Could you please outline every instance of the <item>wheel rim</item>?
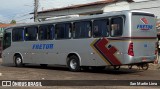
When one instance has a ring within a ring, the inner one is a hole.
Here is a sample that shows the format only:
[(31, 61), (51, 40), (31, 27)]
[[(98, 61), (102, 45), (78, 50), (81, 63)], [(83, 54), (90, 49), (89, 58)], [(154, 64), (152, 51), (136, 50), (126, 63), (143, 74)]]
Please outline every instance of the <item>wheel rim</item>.
[(19, 58), (16, 58), (16, 64), (19, 65), (23, 62), (22, 61), (21, 58), (17, 57)]
[(70, 66), (72, 69), (76, 69), (77, 65), (77, 63), (75, 59), (72, 59), (70, 62)]

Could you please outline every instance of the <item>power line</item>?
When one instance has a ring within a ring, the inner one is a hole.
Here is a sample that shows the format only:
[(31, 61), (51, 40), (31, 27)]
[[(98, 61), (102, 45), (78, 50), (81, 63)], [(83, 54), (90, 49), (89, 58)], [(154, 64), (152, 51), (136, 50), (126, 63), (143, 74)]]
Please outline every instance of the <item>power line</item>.
[(18, 22), (19, 22), (29, 19), (33, 18), (31, 17), (27, 18), (26, 18), (19, 20), (15, 21)]
[[(51, 1), (45, 0), (41, 0), (40, 7), (43, 7), (39, 9), (42, 10), (44, 9), (41, 9), (45, 7), (43, 6), (42, 5), (45, 4), (50, 7), (53, 8), (55, 8), (55, 6), (53, 6), (53, 2)], [(43, 3), (44, 4), (42, 4), (42, 3)]]
[(16, 19), (23, 18), (30, 15), (28, 12), (27, 14), (23, 14), (16, 16), (12, 17), (12, 19)]

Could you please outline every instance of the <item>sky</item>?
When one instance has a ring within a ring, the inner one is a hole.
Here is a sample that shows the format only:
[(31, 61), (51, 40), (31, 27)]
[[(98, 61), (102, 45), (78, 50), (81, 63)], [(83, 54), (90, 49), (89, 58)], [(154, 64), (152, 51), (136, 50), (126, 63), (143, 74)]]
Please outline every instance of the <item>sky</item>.
[[(19, 23), (28, 23), (33, 21), (33, 19), (29, 19), (33, 17), (33, 15), (28, 14), (32, 12), (33, 12), (34, 6), (33, 7), (34, 3), (34, 0), (0, 0), (0, 22), (6, 23), (10, 23), (11, 20), (16, 20), (18, 24)], [(73, 5), (77, 4), (81, 4), (86, 3), (98, 1), (99, 0), (39, 0), (39, 11), (48, 9), (57, 8)]]
[[(33, 22), (33, 19), (29, 19), (33, 17), (33, 15), (28, 14), (32, 12), (33, 12), (34, 6), (34, 0), (0, 0), (0, 22), (6, 23), (10, 23), (12, 19), (13, 20), (16, 20), (18, 24), (19, 23), (26, 23)], [(92, 2), (99, 1), (101, 0), (39, 0), (39, 11), (48, 9), (57, 8), (68, 6), (79, 4), (82, 4)], [(136, 1), (146, 1), (144, 0), (133, 0)]]

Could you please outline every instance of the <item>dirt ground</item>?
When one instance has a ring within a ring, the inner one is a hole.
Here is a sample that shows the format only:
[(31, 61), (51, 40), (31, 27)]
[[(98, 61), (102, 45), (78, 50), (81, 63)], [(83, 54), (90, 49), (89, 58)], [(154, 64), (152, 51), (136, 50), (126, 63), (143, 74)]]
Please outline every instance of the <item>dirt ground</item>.
[[(160, 80), (160, 65), (158, 64), (150, 64), (150, 66), (148, 70), (147, 71), (143, 70), (139, 70), (135, 65), (130, 71), (126, 66), (123, 67), (119, 70), (113, 70), (113, 68), (108, 68), (104, 70), (98, 71), (90, 71), (92, 70), (77, 72), (71, 72), (65, 67), (56, 67), (51, 65), (46, 68), (43, 68), (38, 65), (27, 65), (24, 67), (18, 68), (13, 66), (7, 65), (8, 66), (1, 65), (2, 61), (0, 58), (0, 80), (41, 80), (85, 80), (83, 81), (88, 80)], [(30, 87), (2, 87), (1, 85), (0, 89), (29, 89), (27, 88), (34, 89), (158, 89), (160, 88), (160, 84), (159, 86), (56, 86)]]

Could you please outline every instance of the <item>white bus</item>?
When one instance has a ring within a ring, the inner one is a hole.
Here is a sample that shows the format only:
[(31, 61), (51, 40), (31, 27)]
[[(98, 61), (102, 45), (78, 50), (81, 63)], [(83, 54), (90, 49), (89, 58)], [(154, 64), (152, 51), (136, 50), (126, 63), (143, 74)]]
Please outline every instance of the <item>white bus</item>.
[(20, 66), (31, 63), (38, 64), (45, 66), (49, 64), (60, 65), (64, 65), (68, 67), (72, 71), (79, 71), (83, 68), (86, 69), (90, 67), (93, 69), (103, 69), (107, 66), (114, 66), (115, 69), (119, 69), (123, 65), (130, 65), (130, 67), (133, 65), (140, 65), (144, 68), (148, 69), (148, 63), (152, 63), (156, 58), (155, 50), (156, 50), (155, 44), (156, 42), (156, 22), (154, 14), (146, 12), (140, 11), (120, 11), (118, 12), (112, 12), (104, 14), (88, 16), (75, 18), (54, 20), (55, 21), (50, 21), (28, 24), (13, 26), (5, 29), (4, 33), (2, 58), (4, 64), (9, 64), (11, 63), (16, 65), (14, 66)]

